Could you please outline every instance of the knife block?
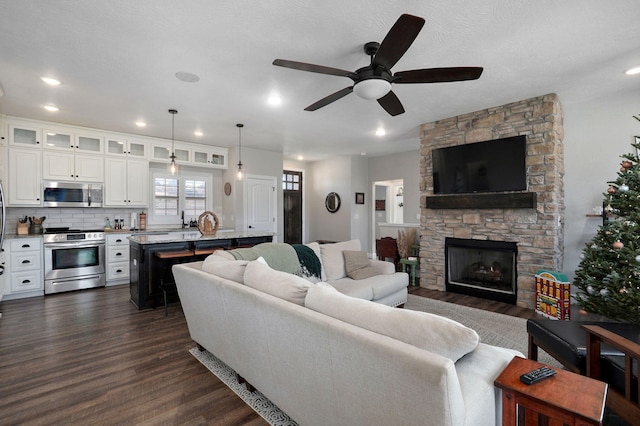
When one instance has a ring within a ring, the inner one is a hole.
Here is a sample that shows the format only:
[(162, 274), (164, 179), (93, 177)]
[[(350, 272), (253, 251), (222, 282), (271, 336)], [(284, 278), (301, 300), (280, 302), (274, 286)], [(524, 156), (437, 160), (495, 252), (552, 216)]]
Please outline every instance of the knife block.
[(27, 235), (28, 233), (28, 224), (26, 223), (18, 223), (17, 226), (17, 234), (20, 235)]

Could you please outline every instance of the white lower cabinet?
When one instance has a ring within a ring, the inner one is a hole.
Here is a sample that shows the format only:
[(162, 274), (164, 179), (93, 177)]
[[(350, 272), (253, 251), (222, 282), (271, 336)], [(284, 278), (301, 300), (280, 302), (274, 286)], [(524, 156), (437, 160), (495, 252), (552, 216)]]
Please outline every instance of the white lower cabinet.
[(18, 238), (5, 240), (8, 251), (7, 258), (9, 265), (9, 284), (3, 299), (7, 300), (44, 295), (43, 258), (43, 243), (41, 238)]
[(132, 234), (124, 233), (119, 233), (115, 234), (106, 234), (106, 286), (129, 283), (129, 242), (128, 238)]

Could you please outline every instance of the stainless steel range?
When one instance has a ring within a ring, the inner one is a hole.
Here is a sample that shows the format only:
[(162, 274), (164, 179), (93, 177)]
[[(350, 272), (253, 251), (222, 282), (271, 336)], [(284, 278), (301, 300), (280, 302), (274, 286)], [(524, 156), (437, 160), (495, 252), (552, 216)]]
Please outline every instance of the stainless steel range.
[(72, 230), (65, 228), (48, 228), (43, 237), (44, 245), (44, 270), (45, 294), (49, 294), (82, 289), (105, 286), (105, 238), (103, 230), (92, 230), (88, 231)]

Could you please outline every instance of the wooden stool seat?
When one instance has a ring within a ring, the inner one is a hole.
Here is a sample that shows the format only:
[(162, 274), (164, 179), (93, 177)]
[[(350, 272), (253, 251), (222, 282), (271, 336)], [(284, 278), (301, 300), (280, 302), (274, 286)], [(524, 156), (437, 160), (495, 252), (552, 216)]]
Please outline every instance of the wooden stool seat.
[(220, 247), (213, 247), (211, 248), (207, 248), (195, 249), (194, 255), (195, 254), (196, 256), (203, 255), (209, 255), (215, 252), (216, 251), (224, 250), (224, 248)]
[(196, 254), (193, 250), (180, 250), (178, 251), (161, 251), (155, 252), (155, 256), (161, 259), (170, 259), (177, 258), (188, 257), (192, 256)]

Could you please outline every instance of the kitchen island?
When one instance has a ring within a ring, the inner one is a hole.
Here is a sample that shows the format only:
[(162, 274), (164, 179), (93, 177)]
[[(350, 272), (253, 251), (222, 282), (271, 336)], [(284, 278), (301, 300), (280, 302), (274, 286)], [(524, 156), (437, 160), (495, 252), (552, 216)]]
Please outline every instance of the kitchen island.
[(156, 256), (156, 252), (193, 251), (194, 255), (187, 258), (182, 258), (181, 261), (195, 261), (204, 259), (208, 254), (194, 254), (200, 252), (207, 252), (217, 248), (230, 249), (241, 247), (248, 247), (273, 240), (273, 233), (264, 233), (220, 232), (214, 235), (201, 235), (199, 231), (187, 231), (156, 234), (138, 235), (129, 236), (130, 262), (130, 301), (139, 309), (151, 308), (155, 306), (154, 296), (157, 291), (163, 272), (163, 266)]

